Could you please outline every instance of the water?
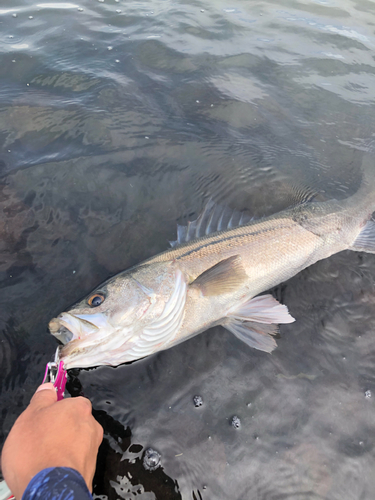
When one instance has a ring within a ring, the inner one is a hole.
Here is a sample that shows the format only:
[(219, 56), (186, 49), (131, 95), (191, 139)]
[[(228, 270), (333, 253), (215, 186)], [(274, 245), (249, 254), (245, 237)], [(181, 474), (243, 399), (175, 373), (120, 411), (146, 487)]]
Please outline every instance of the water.
[[(361, 163), (372, 161), (375, 124), (374, 4), (366, 0), (257, 2), (235, 0), (206, 3), (196, 0), (135, 2), (122, 0), (35, 3), (25, 0), (3, 0), (0, 10), (0, 266), (2, 293), (0, 297), (1, 440), (28, 402), (57, 346), (47, 331), (48, 321), (111, 275), (167, 248), (167, 241), (175, 239), (175, 225), (196, 217), (209, 197), (255, 216), (270, 214), (289, 206), (308, 185), (316, 191), (318, 199), (345, 198), (359, 187)], [(105, 428), (105, 439), (100, 450), (94, 492), (98, 498), (181, 499), (372, 499), (374, 490), (375, 371), (374, 256), (346, 251), (314, 265), (273, 291), (290, 309), (297, 322), (282, 327), (277, 350), (270, 355), (249, 349), (221, 327), (210, 330), (174, 348), (129, 365), (73, 372), (68, 387), (70, 394), (84, 393), (93, 403), (95, 416)], [(160, 466), (152, 472), (143, 466), (147, 448), (160, 454)], [(204, 403), (197, 408), (193, 400), (198, 394)], [(231, 426), (235, 415), (241, 427)]]
[(147, 448), (144, 454), (143, 461), (144, 468), (147, 470), (152, 471), (156, 470), (161, 464), (161, 457), (159, 453), (151, 448)]

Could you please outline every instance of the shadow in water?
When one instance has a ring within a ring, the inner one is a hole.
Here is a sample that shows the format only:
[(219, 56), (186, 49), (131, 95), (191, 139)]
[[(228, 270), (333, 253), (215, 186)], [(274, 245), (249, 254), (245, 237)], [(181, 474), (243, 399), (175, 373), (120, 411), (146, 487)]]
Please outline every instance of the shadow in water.
[[(130, 427), (126, 427), (116, 420), (104, 410), (97, 410), (93, 408), (92, 412), (94, 417), (102, 426), (104, 430), (104, 436), (103, 441), (99, 449), (96, 472), (93, 481), (93, 497), (96, 498), (114, 500), (120, 497), (126, 499), (139, 496), (146, 499), (182, 500), (177, 481), (165, 474), (162, 465), (153, 470), (147, 470), (144, 465), (144, 459), (146, 451), (142, 445), (132, 443), (132, 433)], [(79, 370), (72, 370), (69, 376), (66, 389), (72, 397), (83, 396), (84, 394), (82, 386), (78, 378)]]

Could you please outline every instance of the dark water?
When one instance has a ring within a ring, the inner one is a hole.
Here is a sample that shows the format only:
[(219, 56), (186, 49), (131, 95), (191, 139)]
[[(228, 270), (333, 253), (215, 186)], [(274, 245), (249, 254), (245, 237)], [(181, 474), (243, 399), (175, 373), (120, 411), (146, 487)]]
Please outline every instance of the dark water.
[[(209, 196), (236, 209), (247, 209), (258, 217), (288, 207), (303, 186), (314, 186), (321, 199), (344, 198), (358, 188), (362, 163), (374, 161), (375, 99), (375, 4), (367, 0), (275, 1), (94, 1), (34, 3), (26, 0), (2, 0), (0, 8), (0, 323), (1, 441), (27, 404), (55, 350), (56, 342), (47, 332), (47, 322), (109, 276), (167, 248), (167, 240), (174, 239), (176, 222), (195, 218)], [(375, 256), (345, 251), (313, 266), (273, 291), (287, 305), (297, 322), (282, 327), (277, 350), (271, 355), (251, 350), (222, 328), (212, 329), (174, 348), (129, 365), (73, 372), (68, 388), (72, 395), (84, 391), (107, 433), (100, 452), (94, 492), (98, 498), (142, 499), (373, 500), (375, 489)], [(161, 466), (154, 470), (145, 469), (145, 451), (150, 448), (161, 455)], [(193, 397), (200, 396), (203, 404), (196, 405)]]

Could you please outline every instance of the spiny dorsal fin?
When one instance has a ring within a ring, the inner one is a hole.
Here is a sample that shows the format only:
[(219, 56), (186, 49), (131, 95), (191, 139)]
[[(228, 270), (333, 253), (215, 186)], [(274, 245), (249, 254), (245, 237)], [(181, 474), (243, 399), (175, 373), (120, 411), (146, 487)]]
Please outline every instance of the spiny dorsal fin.
[(204, 296), (210, 296), (223, 294), (235, 291), (246, 281), (247, 275), (242, 264), (241, 256), (235, 255), (224, 260), (215, 265), (204, 272), (193, 281), (190, 286), (192, 287), (199, 288), (201, 292)]
[(253, 219), (246, 213), (237, 211), (215, 203), (210, 199), (207, 203), (203, 211), (195, 221), (189, 221), (187, 226), (177, 225), (177, 240), (169, 242), (172, 247), (215, 232), (240, 226), (246, 224)]

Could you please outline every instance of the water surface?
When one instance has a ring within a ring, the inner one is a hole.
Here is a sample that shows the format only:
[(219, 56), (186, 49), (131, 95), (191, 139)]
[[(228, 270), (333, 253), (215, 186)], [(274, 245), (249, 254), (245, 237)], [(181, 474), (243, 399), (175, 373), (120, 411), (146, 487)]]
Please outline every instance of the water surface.
[[(373, 162), (375, 77), (375, 3), (368, 1), (221, 1), (93, 1), (36, 3), (25, 0), (3, 0), (0, 10), (0, 311), (0, 355), (1, 441), (26, 406), (57, 346), (47, 331), (48, 322), (106, 278), (161, 251), (175, 238), (176, 223), (194, 219), (209, 198), (260, 217), (289, 207), (307, 187), (315, 190), (317, 199), (344, 198), (358, 189), (362, 164)], [(372, 500), (375, 489), (375, 388), (374, 295), (375, 261), (373, 255), (345, 252), (314, 265), (272, 291), (289, 308), (297, 322), (282, 326), (277, 350), (270, 355), (247, 348), (223, 328), (215, 328), (173, 348), (129, 365), (74, 371), (67, 389), (73, 395), (83, 392), (91, 401), (106, 434), (100, 453), (94, 493), (99, 498), (179, 499)], [(142, 458), (149, 447), (161, 454), (161, 468), (146, 471)], [(198, 395), (204, 403), (196, 408), (193, 399)], [(239, 429), (231, 425), (234, 416), (240, 419)]]

